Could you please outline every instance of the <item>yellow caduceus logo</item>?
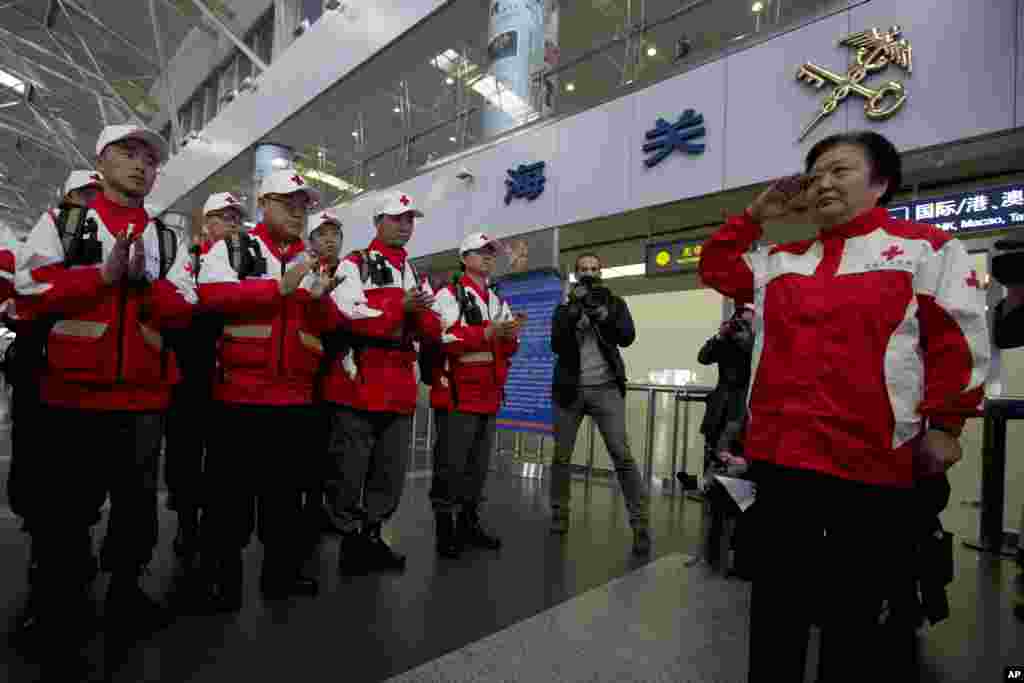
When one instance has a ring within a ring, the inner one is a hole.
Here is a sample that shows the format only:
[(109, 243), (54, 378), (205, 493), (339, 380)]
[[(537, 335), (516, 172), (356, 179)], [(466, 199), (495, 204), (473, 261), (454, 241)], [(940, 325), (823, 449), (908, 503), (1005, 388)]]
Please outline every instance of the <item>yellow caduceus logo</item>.
[(666, 250), (662, 250), (657, 253), (655, 260), (657, 265), (663, 267), (668, 265), (671, 260), (671, 256), (670, 252)]

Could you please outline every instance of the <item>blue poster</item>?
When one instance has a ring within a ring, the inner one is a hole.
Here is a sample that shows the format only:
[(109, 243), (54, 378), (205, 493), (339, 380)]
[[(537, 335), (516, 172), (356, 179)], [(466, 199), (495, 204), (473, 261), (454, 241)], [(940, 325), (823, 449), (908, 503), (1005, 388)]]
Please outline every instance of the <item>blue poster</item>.
[(931, 224), (955, 235), (987, 231), (995, 231), (1024, 226), (1024, 185), (1017, 184), (910, 202), (887, 207), (894, 218)]
[(509, 305), (513, 313), (527, 313), (528, 319), (520, 335), (520, 348), (512, 358), (510, 371), (505, 390), (505, 402), (497, 416), (497, 426), (501, 429), (547, 435), (554, 433), (554, 420), (551, 391), (555, 357), (551, 349), (551, 326), (554, 310), (563, 299), (563, 283), (556, 270), (546, 269), (507, 276), (498, 283), (498, 293)]

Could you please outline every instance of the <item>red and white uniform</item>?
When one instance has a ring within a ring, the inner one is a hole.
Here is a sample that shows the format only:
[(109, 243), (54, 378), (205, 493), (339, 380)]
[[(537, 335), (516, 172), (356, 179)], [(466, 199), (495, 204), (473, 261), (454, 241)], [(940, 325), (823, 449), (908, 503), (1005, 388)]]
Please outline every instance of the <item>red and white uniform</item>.
[(704, 245), (699, 272), (706, 285), (739, 302), (754, 302), (757, 310), (746, 445), (750, 457), (788, 467), (807, 469), (869, 484), (908, 487), (914, 482), (914, 452), (928, 421), (959, 430), (967, 417), (979, 414), (989, 367), (990, 347), (983, 296), (978, 275), (962, 244), (935, 227), (893, 219), (884, 208), (876, 208), (848, 223), (821, 231), (817, 238), (748, 253), (751, 244), (762, 237), (762, 228), (745, 215), (731, 218)]
[(18, 252), (21, 246), (13, 234), (8, 228), (4, 228), (0, 236), (0, 304), (4, 304), (15, 296), (15, 288), (14, 279)]
[(173, 353), (164, 348), (161, 330), (168, 327), (184, 327), (189, 323), (196, 298), (195, 286), (185, 270), (189, 254), (180, 248), (166, 279), (159, 279), (160, 265), (157, 231), (144, 209), (118, 206), (101, 194), (89, 206), (88, 216), (95, 218), (104, 261), (115, 244), (115, 236), (132, 226), (132, 233), (141, 236), (131, 249), (145, 248), (146, 277), (152, 285), (144, 289), (124, 285), (108, 286), (103, 283), (100, 265), (64, 267), (64, 251), (52, 216), (43, 215), (22, 249), (15, 278), (18, 295), (19, 314), (28, 317), (57, 316), (47, 342), (48, 367), (41, 384), (42, 399), (45, 404), (76, 409), (139, 411), (164, 410), (169, 402), (171, 386), (179, 380)]
[(224, 333), (219, 342), (220, 370), (214, 381), (213, 398), (224, 403), (255, 405), (302, 405), (312, 403), (314, 378), (324, 352), (320, 334), (338, 325), (339, 319), (327, 296), (314, 300), (310, 294), (314, 276), (311, 272), (306, 275), (295, 292), (285, 298), (281, 296), (278, 283), (286, 271), (303, 263), (308, 256), (301, 241), (294, 242), (283, 250), (270, 237), (266, 225), (260, 224), (248, 234), (256, 241), (267, 266), (267, 274), (240, 281), (229, 260), (226, 241), (218, 241), (202, 256), (199, 277), (199, 296), (201, 309), (225, 315)]
[(406, 291), (420, 285), (404, 249), (388, 246), (375, 238), (367, 249), (369, 257), (383, 256), (392, 281), (390, 285), (378, 286), (370, 280), (362, 283), (360, 269), (361, 254), (351, 254), (340, 263), (337, 273), (339, 283), (331, 295), (344, 320), (344, 326), (357, 337), (355, 348), (332, 364), (324, 383), (324, 397), (327, 401), (359, 410), (410, 415), (415, 411), (418, 392), (415, 366), (417, 354), (411, 342), (417, 338), (437, 338), (440, 333), (440, 322), (432, 312), (412, 316), (405, 312), (403, 302)]
[(437, 294), (434, 307), (441, 319), (443, 333), (441, 338), (448, 368), (447, 377), (454, 385), (454, 399), (458, 403), (452, 407), (460, 412), (491, 415), (497, 414), (503, 401), (504, 386), (507, 380), (511, 357), (518, 350), (519, 340), (486, 339), (486, 330), (493, 323), (512, 319), (512, 313), (508, 305), (497, 294), (479, 286), (470, 276), (464, 275), (459, 282), (481, 311), (483, 322), (479, 325), (469, 325), (461, 314), (455, 285), (449, 284)]

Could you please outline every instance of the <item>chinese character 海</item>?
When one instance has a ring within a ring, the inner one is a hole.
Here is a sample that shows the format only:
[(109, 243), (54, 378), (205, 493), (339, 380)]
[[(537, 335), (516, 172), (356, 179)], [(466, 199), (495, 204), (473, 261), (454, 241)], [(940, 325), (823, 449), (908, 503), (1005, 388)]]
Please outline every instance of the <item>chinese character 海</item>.
[(1002, 193), (1002, 199), (1001, 208), (1007, 208), (1017, 206), (1024, 206), (1024, 189), (1018, 189)]
[(987, 195), (974, 195), (966, 199), (965, 212), (970, 213), (984, 212), (988, 210), (989, 206), (989, 199)]
[(649, 169), (659, 163), (676, 149), (689, 154), (699, 154), (704, 152), (706, 145), (697, 143), (689, 143), (692, 139), (704, 136), (703, 116), (690, 109), (686, 109), (674, 125), (661, 118), (657, 119), (654, 129), (646, 132), (645, 137), (650, 141), (643, 145), (642, 151), (646, 153), (657, 152), (643, 161)]
[(511, 169), (507, 170), (509, 177), (506, 181), (507, 191), (505, 198), (505, 205), (510, 204), (512, 198), (524, 198), (533, 201), (543, 192), (546, 181), (544, 174), (545, 162), (538, 162), (527, 166), (522, 164), (515, 170)]
[(935, 211), (936, 217), (952, 216), (957, 214), (956, 202), (952, 200), (935, 202)]
[(935, 218), (935, 205), (932, 203), (926, 203), (916, 206), (915, 211), (915, 220), (923, 220)]

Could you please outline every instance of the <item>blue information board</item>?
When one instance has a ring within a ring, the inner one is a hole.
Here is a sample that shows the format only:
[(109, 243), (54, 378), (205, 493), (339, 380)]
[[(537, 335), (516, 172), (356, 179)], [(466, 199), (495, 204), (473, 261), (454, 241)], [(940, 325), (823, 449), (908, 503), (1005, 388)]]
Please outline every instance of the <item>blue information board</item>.
[(1024, 226), (1024, 183), (986, 189), (890, 206), (889, 213), (896, 218), (930, 224), (957, 235), (985, 231), (993, 231)]
[(520, 335), (520, 348), (513, 357), (505, 392), (505, 402), (497, 416), (497, 427), (505, 430), (545, 434), (554, 434), (554, 422), (551, 391), (555, 357), (551, 349), (551, 326), (554, 310), (563, 299), (563, 283), (556, 270), (546, 269), (504, 277), (498, 284), (498, 293), (507, 302), (514, 313), (526, 313), (528, 318)]

